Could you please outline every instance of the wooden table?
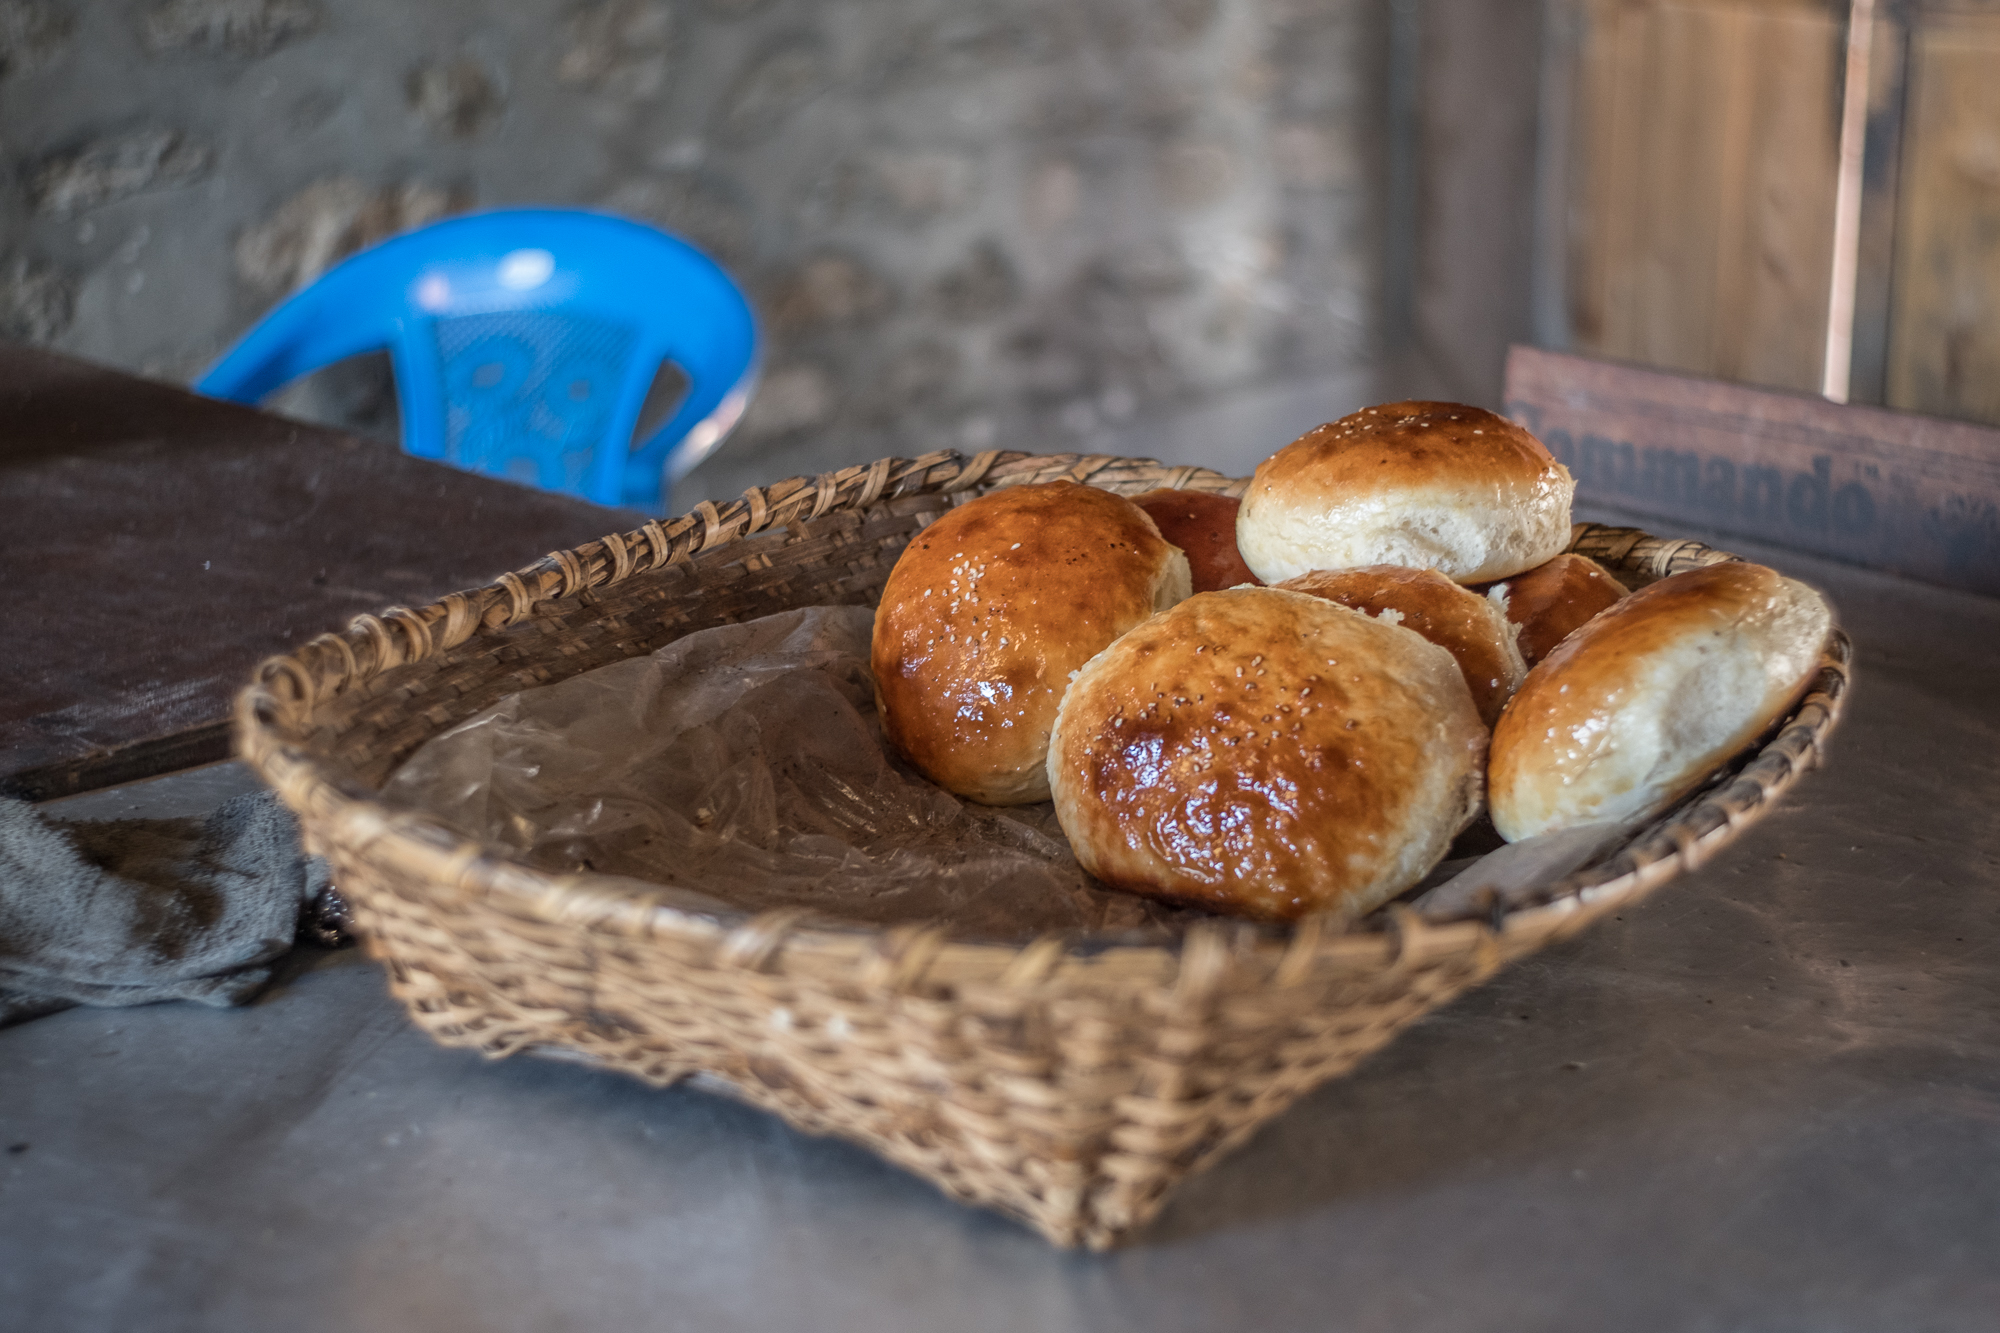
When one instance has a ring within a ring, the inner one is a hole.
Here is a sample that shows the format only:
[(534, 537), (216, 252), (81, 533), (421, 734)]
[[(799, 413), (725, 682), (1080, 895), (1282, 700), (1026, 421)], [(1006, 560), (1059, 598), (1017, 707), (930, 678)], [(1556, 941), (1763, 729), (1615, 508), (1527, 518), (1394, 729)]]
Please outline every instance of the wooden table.
[(0, 793), (45, 799), (227, 757), (230, 701), (258, 662), (368, 610), (424, 602), (643, 519), (636, 515), (457, 471), (370, 442), (45, 352), (0, 342), (0, 704)]

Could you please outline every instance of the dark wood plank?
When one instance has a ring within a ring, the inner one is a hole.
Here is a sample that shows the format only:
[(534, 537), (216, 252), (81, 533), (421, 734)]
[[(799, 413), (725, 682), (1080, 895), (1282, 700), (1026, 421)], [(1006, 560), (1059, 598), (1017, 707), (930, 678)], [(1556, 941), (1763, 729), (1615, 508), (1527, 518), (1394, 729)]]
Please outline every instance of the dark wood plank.
[(47, 798), (209, 759), (234, 694), (258, 662), (366, 611), (419, 602), (486, 581), (547, 552), (637, 525), (642, 517), (445, 468), (382, 446), (22, 346), (0, 343), (0, 737), (0, 787)]
[(233, 753), (233, 726), (228, 722), (217, 722), (115, 748), (92, 750), (62, 762), (0, 775), (0, 795), (41, 802), (229, 760)]
[(1579, 499), (1665, 522), (1685, 521), (1970, 591), (2000, 596), (2000, 430), (1686, 377), (1516, 346), (1509, 356), (1506, 394), (1508, 415), (1537, 434), (1577, 477)]

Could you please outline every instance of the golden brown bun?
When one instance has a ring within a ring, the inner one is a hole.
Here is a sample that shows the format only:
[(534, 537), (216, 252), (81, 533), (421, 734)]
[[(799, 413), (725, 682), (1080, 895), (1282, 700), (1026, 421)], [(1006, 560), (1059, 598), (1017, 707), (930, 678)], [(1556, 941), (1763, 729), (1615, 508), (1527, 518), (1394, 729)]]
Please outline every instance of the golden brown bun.
[(1159, 535), (1151, 519), (1128, 499), (1071, 481), (1012, 487), (968, 501), (920, 532), (905, 549), (886, 583), (875, 621), (871, 658), (881, 716), (889, 741), (932, 781), (962, 796), (995, 806), (1048, 799), (1045, 761), (1050, 727), (1070, 674), (1130, 627), (1189, 594), (1186, 557)]
[(1584, 556), (1566, 552), (1538, 567), (1493, 586), (1487, 595), (1502, 607), (1508, 619), (1520, 627), (1519, 644), (1522, 657), (1532, 667), (1575, 630), (1628, 594), (1628, 589), (1598, 563)]
[(1408, 631), (1314, 597), (1278, 589), (1242, 588), (1197, 595), (1129, 632), (1083, 668), (1062, 700), (1047, 763), (1059, 821), (1086, 870), (1118, 888), (1262, 919), (1285, 920), (1331, 909), (1368, 910), (1421, 880), (1478, 810), (1487, 736), (1451, 655)]
[(1163, 537), (1188, 555), (1193, 588), (1196, 593), (1260, 582), (1243, 561), (1236, 545), (1236, 523), (1239, 501), (1233, 497), (1193, 491), (1158, 489), (1133, 497), (1134, 501), (1153, 518)]
[(1348, 569), (1384, 564), (1432, 568), (1463, 584), (1504, 578), (1543, 563), (1568, 545), (1574, 480), (1529, 432), (1483, 409), (1451, 403), (1405, 402), (1370, 408), (1308, 432), (1258, 465), (1238, 514), (1238, 546), (1247, 565), (1267, 582), (1277, 582), (1317, 569)]
[(1815, 591), (1759, 565), (1726, 563), (1675, 575), (1633, 593), (1571, 634), (1530, 673), (1494, 732), (1489, 779), (1493, 823), (1508, 841), (1592, 822), (1642, 820), (1665, 809), (1785, 713), (1811, 681), (1833, 621), (1825, 603)]
[(1490, 728), (1528, 671), (1514, 640), (1517, 632), (1495, 604), (1432, 570), (1390, 566), (1377, 566), (1353, 570), (1311, 572), (1275, 586), (1327, 599), (1406, 628), (1450, 652), (1459, 666), (1483, 722)]

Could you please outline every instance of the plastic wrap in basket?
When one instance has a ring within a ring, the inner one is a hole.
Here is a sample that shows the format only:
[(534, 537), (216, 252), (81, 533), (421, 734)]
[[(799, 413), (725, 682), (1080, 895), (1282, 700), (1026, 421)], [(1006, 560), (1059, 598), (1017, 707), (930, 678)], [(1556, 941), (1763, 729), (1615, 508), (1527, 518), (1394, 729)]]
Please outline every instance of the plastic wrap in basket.
[[(1244, 484), (1202, 469), (1103, 456), (939, 453), (788, 481), (563, 553), (422, 609), (394, 608), (266, 663), (237, 706), (240, 751), (302, 819), (310, 849), (327, 856), (359, 930), (418, 1024), (440, 1041), (500, 1056), (531, 1048), (586, 1059), (664, 1085), (687, 1077), (775, 1112), (803, 1130), (845, 1136), (932, 1180), (954, 1197), (1014, 1214), (1060, 1245), (1112, 1246), (1155, 1214), (1175, 1182), (1221, 1157), (1316, 1084), (1347, 1070), (1406, 1024), (1504, 965), (1697, 865), (1760, 815), (1815, 759), (1840, 710), (1850, 648), (1837, 630), (1807, 697), (1763, 744), (1604, 860), (1490, 916), (1439, 922), (1398, 907), (1352, 927), (1311, 919), (1289, 929), (1204, 921), (1169, 946), (1047, 936), (1016, 947), (958, 939), (921, 924), (871, 930), (788, 909), (751, 916), (687, 911), (629, 881), (541, 872), (376, 798), (385, 778), (421, 743), (514, 692), (654, 650), (692, 631), (818, 603), (872, 604), (909, 538), (962, 499), (1003, 486), (1068, 478), (1131, 494), (1162, 486), (1237, 494)], [(1572, 543), (1632, 583), (1732, 557), (1699, 544), (1583, 524)]]

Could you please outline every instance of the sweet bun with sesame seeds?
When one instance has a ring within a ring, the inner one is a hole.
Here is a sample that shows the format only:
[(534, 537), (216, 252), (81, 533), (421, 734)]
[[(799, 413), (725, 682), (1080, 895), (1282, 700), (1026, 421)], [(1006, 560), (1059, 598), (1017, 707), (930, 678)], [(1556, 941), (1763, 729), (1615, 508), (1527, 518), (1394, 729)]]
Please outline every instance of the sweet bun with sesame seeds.
[(1451, 653), (1461, 670), (1483, 722), (1491, 728), (1529, 669), (1516, 642), (1518, 631), (1495, 603), (1431, 570), (1392, 566), (1373, 566), (1355, 570), (1314, 571), (1276, 586), (1314, 595), (1403, 626)]
[(1786, 713), (1804, 692), (1815, 673), (1832, 624), (1830, 609), (1816, 591), (1762, 566), (1731, 561), (1674, 575), (1632, 593), (1570, 634), (1531, 671), (1494, 731), (1489, 774), (1492, 817), (1497, 831), (1509, 841), (1589, 823), (1643, 820), (1661, 813)]
[(1318, 911), (1367, 912), (1422, 880), (1480, 809), (1487, 734), (1452, 655), (1406, 629), (1304, 593), (1243, 587), (1196, 595), (1130, 631), (1084, 665), (1062, 699), (1048, 751), (1048, 779), (1059, 821), (1084, 868), (1107, 884), (1146, 895), (1263, 920), (1293, 920)]
[(1432, 568), (1461, 584), (1498, 580), (1542, 564), (1568, 545), (1574, 483), (1568, 472), (1530, 432), (1484, 409), (1452, 403), (1410, 401), (1369, 408), (1309, 431), (1258, 465), (1238, 510), (1237, 545), (1247, 565), (1268, 584), (1318, 569), (1345, 569), (1385, 564)]
[(1001, 489), (960, 505), (917, 534), (902, 553), (884, 588), (874, 624), (871, 657), (878, 709), (888, 741), (926, 777), (960, 796), (995, 806), (1048, 800), (1046, 753), (1058, 703), (1073, 672), (1129, 629), (1190, 594), (1189, 562), (1137, 504), (1107, 491), (1066, 481)]

